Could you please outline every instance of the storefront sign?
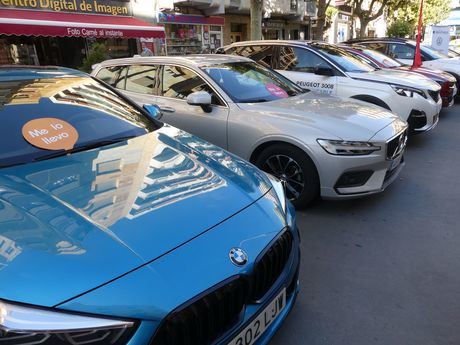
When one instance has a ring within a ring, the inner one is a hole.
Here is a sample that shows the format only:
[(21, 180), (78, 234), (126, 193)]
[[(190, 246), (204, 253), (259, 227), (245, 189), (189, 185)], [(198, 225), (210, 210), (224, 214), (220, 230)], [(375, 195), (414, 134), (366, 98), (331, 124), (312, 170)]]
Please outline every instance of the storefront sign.
[(22, 35), (38, 35), (47, 36), (70, 37), (82, 37), (105, 38), (137, 38), (141, 37), (164, 38), (164, 31), (160, 30), (154, 31), (148, 31), (141, 29), (136, 29), (134, 26), (133, 29), (118, 29), (114, 28), (112, 29), (84, 27), (58, 26), (38, 26), (15, 24), (10, 24), (2, 28), (0, 32), (7, 34)]
[(0, 0), (0, 9), (23, 9), (44, 11), (59, 12), (84, 13), (101, 14), (119, 16), (131, 16), (132, 14), (130, 3), (129, 1), (112, 0)]
[(216, 25), (223, 26), (225, 23), (225, 19), (222, 17), (208, 17), (197, 15), (173, 14), (159, 13), (159, 23), (183, 24), (195, 24), (212, 25)]

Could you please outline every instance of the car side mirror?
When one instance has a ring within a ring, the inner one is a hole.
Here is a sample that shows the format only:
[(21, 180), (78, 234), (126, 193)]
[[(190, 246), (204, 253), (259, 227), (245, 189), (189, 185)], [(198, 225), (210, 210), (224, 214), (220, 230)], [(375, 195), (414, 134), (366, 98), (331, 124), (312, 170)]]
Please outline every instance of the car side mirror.
[(205, 112), (209, 112), (211, 111), (212, 97), (208, 92), (204, 91), (199, 91), (191, 93), (187, 97), (187, 101), (188, 105), (201, 106)]
[(155, 120), (160, 120), (163, 114), (159, 106), (158, 105), (150, 104), (145, 104), (143, 107), (143, 108), (147, 113), (149, 117)]
[(334, 76), (335, 74), (333, 69), (328, 67), (316, 67), (314, 71), (314, 74), (318, 75), (327, 76)]

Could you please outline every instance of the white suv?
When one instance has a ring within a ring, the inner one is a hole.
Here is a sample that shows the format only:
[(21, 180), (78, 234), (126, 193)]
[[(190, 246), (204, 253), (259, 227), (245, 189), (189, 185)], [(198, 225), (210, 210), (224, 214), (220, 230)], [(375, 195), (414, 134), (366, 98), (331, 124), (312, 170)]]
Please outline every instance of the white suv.
[(260, 41), (238, 42), (224, 48), (225, 53), (248, 57), (267, 67), (273, 68), (295, 82), (301, 87), (334, 96), (347, 97), (371, 103), (390, 110), (409, 123), (410, 129), (414, 132), (423, 132), (431, 129), (437, 124), (442, 103), (439, 85), (426, 77), (400, 71), (384, 70), (377, 70), (363, 63), (344, 50), (336, 46), (319, 42), (295, 41)]

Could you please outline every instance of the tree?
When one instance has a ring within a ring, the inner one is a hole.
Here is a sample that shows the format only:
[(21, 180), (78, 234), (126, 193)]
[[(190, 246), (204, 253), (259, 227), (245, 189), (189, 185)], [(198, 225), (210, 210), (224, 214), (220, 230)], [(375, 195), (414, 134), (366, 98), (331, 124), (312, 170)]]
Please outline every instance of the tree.
[(260, 40), (262, 37), (262, 20), (263, 4), (263, 0), (250, 0), (250, 6), (251, 36), (251, 40)]
[(317, 12), (316, 27), (312, 28), (313, 39), (318, 40), (323, 40), (324, 32), (330, 27), (331, 23), (330, 20), (328, 23), (327, 16), (327, 9), (328, 9), (331, 2), (331, 0), (317, 0)]
[(397, 8), (412, 0), (349, 0), (348, 5), (352, 7), (353, 14), (360, 20), (360, 29), (358, 33), (358, 37), (364, 37), (366, 29), (369, 23), (383, 15), (384, 11), (390, 7)]
[(81, 70), (89, 73), (92, 69), (92, 65), (103, 61), (107, 59), (108, 58), (105, 45), (102, 43), (94, 43), (91, 47), (86, 57), (84, 58), (82, 67), (80, 67)]
[[(424, 0), (423, 11), (423, 24), (424, 26), (438, 23), (449, 16), (450, 10), (450, 2), (443, 0)], [(415, 28), (418, 20), (420, 0), (409, 0), (399, 7), (390, 6), (389, 9), (390, 16), (392, 21), (400, 21), (409, 23), (413, 29), (411, 35), (415, 32)]]
[(415, 27), (409, 22), (401, 20), (397, 20), (393, 21), (387, 29), (387, 36), (392, 37), (401, 37), (403, 38), (413, 34)]

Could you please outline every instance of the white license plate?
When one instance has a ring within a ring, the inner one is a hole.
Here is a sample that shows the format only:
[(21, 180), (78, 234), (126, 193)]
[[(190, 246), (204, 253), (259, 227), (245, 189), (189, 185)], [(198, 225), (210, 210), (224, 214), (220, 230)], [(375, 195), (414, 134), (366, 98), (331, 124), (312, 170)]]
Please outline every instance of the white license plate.
[(255, 343), (256, 341), (265, 331), (276, 318), (285, 307), (286, 303), (286, 289), (284, 288), (270, 303), (246, 328), (231, 341), (228, 345), (250, 345)]

